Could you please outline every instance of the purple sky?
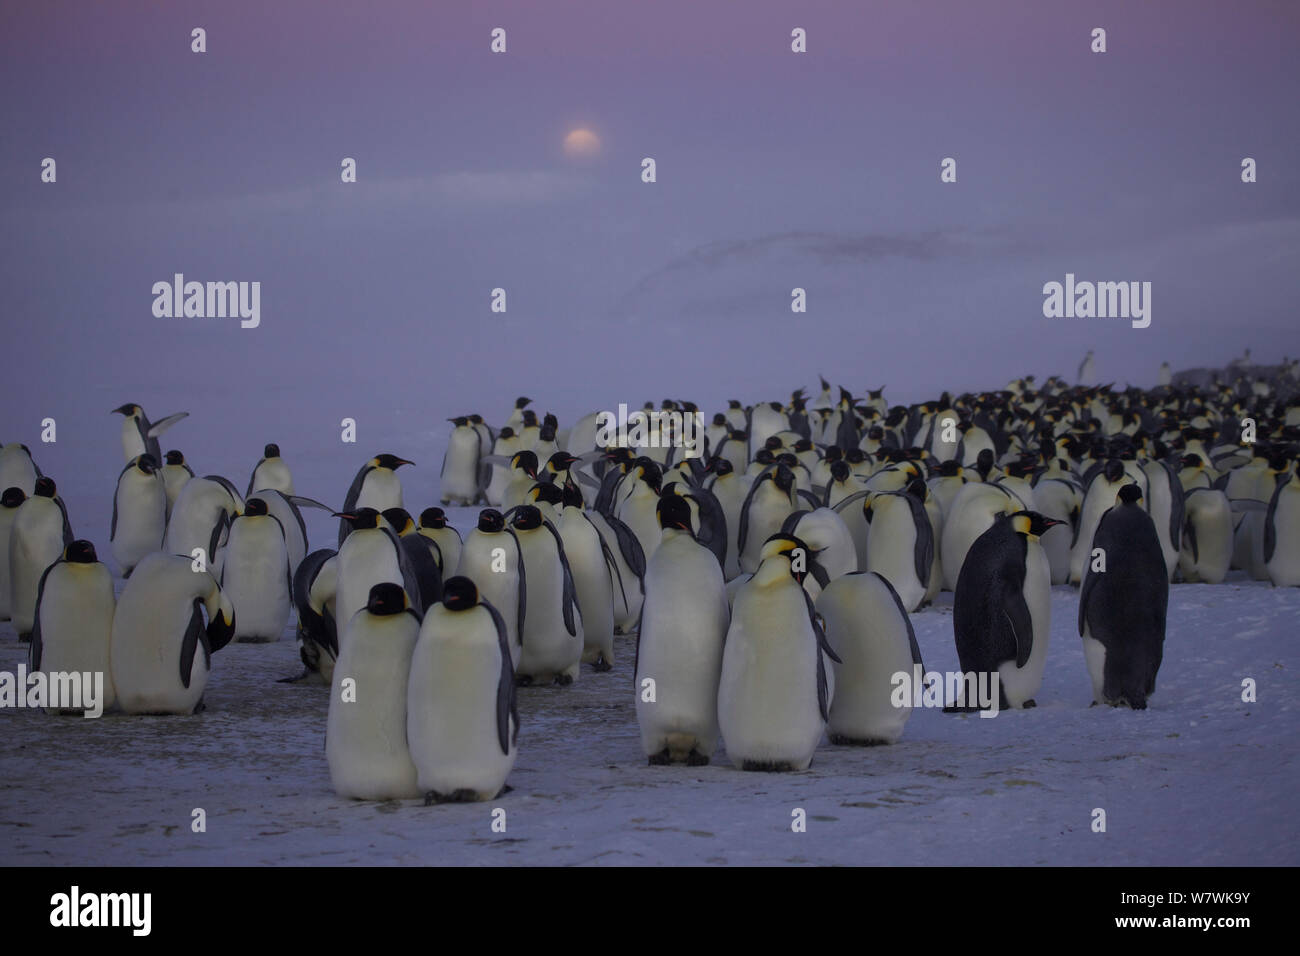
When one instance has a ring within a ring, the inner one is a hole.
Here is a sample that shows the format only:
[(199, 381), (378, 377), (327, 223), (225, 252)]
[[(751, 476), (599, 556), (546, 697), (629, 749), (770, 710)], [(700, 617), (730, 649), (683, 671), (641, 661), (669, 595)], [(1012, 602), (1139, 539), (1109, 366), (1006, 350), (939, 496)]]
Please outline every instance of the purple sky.
[[(381, 417), (384, 433), (443, 428), (444, 417), (476, 410), (498, 423), (521, 392), (563, 416), (673, 395), (705, 404), (782, 397), (820, 373), (857, 391), (886, 384), (894, 401), (922, 400), (945, 389), (997, 388), (1017, 374), (1073, 374), (1084, 350), (1095, 347), (1102, 379), (1152, 384), (1162, 358), (1179, 367), (1224, 362), (1250, 346), (1259, 360), (1300, 352), (1295, 303), (1299, 300), (1300, 7), (1291, 2), (754, 2), (320, 2), (103, 3), (46, 1), (0, 8), (0, 272), (7, 297), (4, 440), (35, 440), (38, 418), (56, 414), (65, 433), (116, 464), (116, 404), (137, 400), (156, 416), (185, 407), (195, 413), (174, 444), (215, 446), (245, 476), (264, 440), (326, 447), (343, 415)], [(193, 279), (262, 281), (262, 327), (241, 331), (236, 320), (154, 319), (150, 286), (178, 271)], [(1152, 281), (1153, 325), (1140, 331), (1121, 320), (1043, 318), (1041, 286), (1069, 272), (1083, 279)], [(593, 162), (566, 159), (561, 139), (578, 124), (596, 130), (605, 146)], [(358, 159), (359, 183), (339, 183), (341, 157)], [(493, 26), (508, 29), (508, 54), (487, 51)], [(809, 313), (790, 314), (791, 287), (808, 289)], [(489, 313), (489, 290), (507, 288), (509, 313)], [(788, 52), (793, 26), (808, 29), (809, 53)], [(1259, 183), (1240, 183), (1241, 157), (1259, 161)], [(43, 156), (58, 160), (58, 184), (38, 181)], [(659, 182), (640, 183), (641, 157), (657, 158)], [(958, 183), (940, 184), (939, 161), (957, 158)], [(190, 53), (191, 27), (207, 28), (208, 53)], [(1107, 29), (1109, 53), (1088, 52), (1094, 26)]]

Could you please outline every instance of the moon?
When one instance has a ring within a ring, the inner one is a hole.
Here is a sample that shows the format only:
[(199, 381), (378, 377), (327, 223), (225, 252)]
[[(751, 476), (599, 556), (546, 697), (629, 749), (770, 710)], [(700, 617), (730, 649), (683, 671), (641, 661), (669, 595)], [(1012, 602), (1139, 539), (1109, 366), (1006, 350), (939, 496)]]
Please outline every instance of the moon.
[(563, 144), (564, 151), (569, 156), (575, 158), (589, 158), (598, 154), (601, 147), (601, 139), (592, 131), (585, 128), (578, 128), (569, 132), (565, 137)]

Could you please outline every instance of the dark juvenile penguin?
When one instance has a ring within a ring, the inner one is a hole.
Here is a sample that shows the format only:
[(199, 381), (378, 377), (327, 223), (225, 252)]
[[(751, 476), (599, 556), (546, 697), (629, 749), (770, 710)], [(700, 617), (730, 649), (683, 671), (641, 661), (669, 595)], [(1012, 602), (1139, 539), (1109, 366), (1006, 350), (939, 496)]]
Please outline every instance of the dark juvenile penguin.
[(1090, 564), (1080, 593), (1078, 625), (1093, 686), (1094, 703), (1125, 704), (1134, 709), (1145, 709), (1162, 659), (1169, 586), (1164, 557), (1156, 527), (1141, 503), (1141, 489), (1132, 483), (1119, 489), (1117, 504), (1103, 515), (1092, 541), (1093, 554), (1099, 548), (1103, 553)]

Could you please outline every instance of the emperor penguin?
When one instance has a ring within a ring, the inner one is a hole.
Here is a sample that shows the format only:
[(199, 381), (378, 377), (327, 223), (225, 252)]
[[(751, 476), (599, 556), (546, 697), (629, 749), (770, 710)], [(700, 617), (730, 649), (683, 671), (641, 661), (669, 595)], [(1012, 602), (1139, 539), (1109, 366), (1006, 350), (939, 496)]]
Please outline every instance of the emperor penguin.
[(1149, 512), (1155, 524), (1165, 559), (1168, 580), (1172, 580), (1178, 565), (1182, 543), (1181, 539), (1185, 518), (1185, 494), (1177, 473), (1169, 463), (1154, 458), (1142, 466), (1148, 480), (1148, 500)]
[(522, 449), (518, 436), (513, 428), (506, 426), (498, 433), (492, 445), (491, 461), (486, 461), (487, 477), (487, 484), (485, 492), (485, 499), (489, 505), (495, 508), (502, 507), (506, 490), (512, 479), (512, 470), (509, 465), (500, 462), (509, 462), (512, 457)]
[(897, 674), (906, 674), (908, 687), (925, 673), (921, 653), (907, 611), (888, 578), (874, 572), (854, 572), (831, 581), (814, 604), (817, 612), (822, 615), (828, 644), (842, 660), (833, 667), (836, 691), (827, 717), (830, 743), (863, 746), (896, 743), (901, 737), (912, 708), (913, 695), (907, 694), (900, 706), (895, 699)]
[(58, 560), (73, 538), (65, 507), (53, 479), (42, 477), (36, 481), (33, 494), (17, 508), (10, 533), (8, 554), (10, 577), (10, 616), (20, 640), (28, 641), (35, 622), (35, 610), (40, 580), (46, 568)]
[(516, 536), (507, 527), (501, 511), (489, 508), (480, 511), (476, 526), (466, 537), (456, 566), (448, 568), (449, 576), (467, 577), (477, 585), (480, 597), (500, 613), (505, 623), (508, 647), (513, 667), (519, 659), (524, 595), (524, 571), (521, 552)]
[(382, 515), (397, 535), (405, 560), (413, 574), (417, 592), (411, 594), (413, 604), (419, 614), (442, 598), (443, 567), (445, 560), (436, 541), (419, 533), (415, 521), (404, 508), (385, 509)]
[(646, 560), (639, 541), (630, 529), (614, 515), (594, 510), (587, 513), (589, 519), (599, 532), (614, 562), (613, 589), (615, 634), (626, 634), (636, 629), (643, 605)]
[(1288, 587), (1300, 586), (1300, 465), (1291, 471), (1290, 479), (1278, 484), (1270, 500), (1264, 523), (1263, 554), (1266, 569), (1273, 586)]
[(417, 530), (420, 535), (432, 541), (437, 545), (442, 561), (442, 570), (445, 577), (449, 577), (456, 572), (460, 559), (463, 543), (458, 531), (448, 523), (446, 515), (442, 508), (431, 507), (423, 510), (420, 515)]
[(573, 484), (563, 490), (562, 508), (556, 527), (560, 534), (573, 579), (577, 604), (581, 611), (584, 635), (583, 663), (591, 663), (596, 671), (609, 671), (614, 665), (614, 578), (618, 573), (612, 553), (597, 529), (585, 515), (581, 494)]
[(6, 488), (0, 498), (0, 621), (10, 620), (12, 599), (11, 590), (11, 578), (9, 560), (9, 543), (14, 522), (19, 508), (27, 497), (21, 488), (14, 486)]
[(763, 771), (807, 770), (825, 729), (834, 691), (834, 675), (826, 661), (843, 662), (827, 644), (820, 620), (801, 582), (799, 567), (811, 549), (795, 537), (777, 534), (767, 541), (761, 550), (759, 567), (736, 595), (725, 641), (718, 693), (718, 720), (729, 759), (742, 770)]
[(944, 520), (939, 543), (944, 589), (955, 591), (958, 578), (972, 544), (992, 526), (999, 516), (1019, 510), (1019, 503), (1011, 493), (999, 485), (973, 481), (962, 486), (954, 498)]
[(447, 419), (453, 424), (440, 473), (440, 502), (444, 505), (454, 503), (465, 506), (470, 506), (478, 502), (484, 490), (480, 483), (480, 461), (485, 453), (482, 447), (482, 436), (466, 416)]
[(255, 492), (270, 489), (278, 491), (287, 496), (295, 495), (291, 471), (282, 459), (279, 446), (275, 442), (264, 445), (263, 456), (255, 466), (251, 475), (245, 497), (250, 496)]
[(141, 407), (137, 404), (127, 403), (113, 410), (112, 413), (124, 415), (121, 432), (121, 443), (125, 461), (129, 462), (142, 454), (150, 454), (156, 463), (162, 461), (162, 452), (157, 438), (175, 423), (188, 416), (188, 412), (174, 413), (152, 424)]
[(525, 408), (534, 400), (526, 397), (518, 397), (515, 402), (513, 410), (502, 429), (509, 428), (517, 433), (522, 429), (525, 419)]
[(1091, 554), (1091, 541), (1101, 517), (1112, 506), (1121, 487), (1133, 481), (1120, 459), (1113, 458), (1106, 461), (1101, 471), (1095, 475), (1087, 487), (1071, 553), (1070, 574), (1070, 584), (1081, 584)]
[(778, 464), (754, 478), (741, 510), (737, 540), (741, 572), (753, 573), (761, 562), (766, 541), (781, 528), (787, 517), (799, 507), (794, 473), (784, 465)]
[(643, 457), (638, 459), (620, 487), (620, 492), (626, 489), (627, 493), (620, 501), (615, 513), (620, 520), (630, 528), (637, 538), (647, 561), (652, 557), (660, 542), (661, 530), (655, 512), (662, 488), (662, 471), (659, 465), (648, 458)]
[(537, 483), (539, 464), (536, 453), (529, 449), (525, 449), (515, 453), (509, 460), (509, 480), (503, 491), (500, 506), (506, 511), (527, 503), (527, 493)]
[(113, 618), (110, 657), (113, 682), (121, 708), (128, 714), (192, 714), (200, 711), (211, 664), (211, 654), (225, 646), (234, 634), (235, 623), (234, 608), (209, 571), (196, 571), (191, 557), (156, 552), (143, 559), (121, 592)]
[(1160, 366), (1158, 376), (1158, 385), (1162, 387), (1166, 387), (1172, 384), (1172, 373), (1168, 361), (1163, 361)]
[(659, 499), (658, 515), (663, 531), (661, 544), (646, 566), (646, 598), (642, 611), (634, 670), (636, 710), (643, 749), (652, 765), (682, 762), (692, 765), (708, 764), (718, 740), (718, 691), (722, 668), (723, 649), (730, 617), (723, 573), (713, 554), (694, 539), (687, 500), (673, 494)]
[(1089, 567), (1080, 592), (1078, 626), (1093, 687), (1094, 703), (1125, 704), (1135, 710), (1146, 709), (1162, 659), (1165, 635), (1169, 585), (1162, 545), (1151, 517), (1141, 506), (1141, 488), (1131, 483), (1119, 489), (1117, 503), (1103, 515), (1091, 543), (1094, 549), (1100, 549), (1105, 562), (1104, 572), (1094, 562)]
[[(404, 465), (412, 465), (411, 461), (385, 453), (372, 458), (358, 471), (345, 497), (343, 512), (348, 513), (368, 508), (381, 512), (386, 509), (403, 507), (402, 483), (395, 471)], [(340, 549), (350, 530), (348, 519), (342, 519), (340, 523), (338, 542)]]
[(161, 549), (166, 530), (167, 506), (166, 487), (155, 460), (149, 454), (142, 454), (128, 463), (119, 476), (115, 493), (110, 534), (112, 553), (124, 576), (128, 578), (132, 570), (145, 556)]
[(25, 496), (31, 496), (34, 492), (36, 480), (41, 476), (40, 469), (35, 465), (27, 445), (20, 443), (10, 443), (0, 446), (0, 488), (18, 487)]
[(200, 478), (193, 478), (184, 485), (175, 503), (167, 528), (163, 550), (167, 553), (192, 558), (196, 550), (202, 549), (208, 569), (219, 577), (222, 558), (222, 547), (225, 542), (229, 521), (243, 509), (243, 502), (232, 482), (215, 474)]
[(904, 491), (879, 493), (868, 499), (863, 511), (871, 528), (867, 549), (867, 570), (877, 572), (888, 578), (909, 612), (918, 610), (925, 601), (934, 568), (935, 550), (934, 528), (925, 510), (926, 486), (920, 478), (913, 480)]
[[(998, 675), (999, 709), (1032, 707), (1043, 677), (1050, 631), (1051, 584), (1049, 563), (1038, 538), (1057, 522), (1038, 513), (1023, 511), (1001, 516), (972, 545), (961, 568), (954, 597), (953, 627), (960, 665), (965, 675)], [(957, 709), (974, 709), (969, 702)]]
[(781, 533), (793, 535), (808, 544), (815, 553), (818, 565), (825, 571), (828, 582), (858, 570), (855, 543), (844, 519), (831, 508), (822, 507), (809, 511), (797, 511), (788, 516), (781, 529)]
[(1224, 491), (1206, 487), (1188, 489), (1185, 495), (1185, 515), (1179, 565), (1184, 580), (1190, 583), (1222, 584), (1230, 568), (1233, 550), (1233, 515), (1230, 502)]
[(781, 432), (789, 429), (789, 421), (780, 402), (764, 402), (754, 406), (750, 413), (750, 419), (747, 425), (749, 436), (749, 446), (751, 455), (764, 446), (769, 438)]
[(738, 540), (740, 514), (749, 490), (748, 486), (729, 461), (723, 458), (715, 458), (709, 466), (715, 477), (706, 486), (718, 502), (723, 514), (727, 536), (724, 568), (724, 576), (728, 581), (740, 575)]
[(283, 527), (278, 519), (269, 513), (266, 500), (256, 495), (246, 501), (243, 513), (231, 522), (220, 584), (237, 613), (238, 625), (235, 634), (236, 642), (267, 643), (278, 641), (288, 622), (291, 602), (292, 572)]
[(288, 495), (278, 490), (266, 488), (256, 492), (256, 496), (262, 499), (267, 506), (268, 514), (278, 520), (283, 530), (291, 574), (295, 571), (307, 552), (308, 545), (306, 524), (300, 506), (312, 507), (333, 514), (333, 509), (311, 499), (295, 495)]
[(347, 629), (355, 616), (365, 607), (373, 586), (382, 583), (392, 583), (404, 588), (413, 602), (419, 598), (419, 583), (398, 535), (384, 517), (372, 508), (361, 508), (346, 517), (351, 529), (338, 553), (338, 578), (336, 602), (336, 619), (340, 625), (339, 639), (340, 651), (346, 646), (348, 639)]
[(1079, 366), (1077, 374), (1077, 380), (1079, 384), (1086, 385), (1096, 381), (1096, 377), (1094, 355), (1094, 351), (1090, 348)]
[(326, 729), (326, 754), (331, 780), (339, 797), (370, 800), (397, 800), (419, 797), (417, 773), (408, 742), (408, 691), (413, 653), (422, 622), (401, 585), (384, 581), (371, 587), (365, 604), (346, 625), (347, 640), (343, 644), (333, 673)]
[(165, 456), (165, 462), (161, 468), (161, 472), (167, 496), (167, 504), (166, 513), (169, 520), (176, 501), (183, 487), (195, 475), (185, 460), (183, 453), (178, 450), (169, 450)]
[(503, 616), (488, 602), (482, 600), (473, 581), (456, 575), (445, 583), (442, 603), (433, 606), (425, 615), (412, 656), (407, 696), (407, 737), (420, 791), (424, 793), (426, 806), (434, 803), (491, 800), (502, 792), (517, 755), (518, 716), (512, 659)]
[(320, 549), (305, 556), (293, 575), (291, 594), (297, 617), (296, 637), (304, 671), (296, 677), (283, 678), (282, 682), (317, 681), (331, 683), (334, 665), (339, 653), (336, 608), (337, 584), (337, 552), (331, 549)]
[(524, 570), (521, 598), (523, 603), (520, 657), (515, 678), (525, 684), (555, 682), (565, 686), (577, 679), (585, 642), (582, 619), (577, 603), (574, 583), (560, 534), (535, 506), (527, 505), (517, 508), (512, 517), (512, 529), (519, 546)]
[(77, 673), (102, 684), (96, 690), (93, 706), (98, 713), (86, 712), (85, 716), (97, 716), (116, 702), (110, 664), (110, 650), (115, 603), (112, 575), (106, 566), (98, 561), (93, 543), (77, 539), (66, 547), (61, 558), (46, 570), (40, 582), (32, 640), (29, 650), (31, 670), (49, 673)]
[(1057, 526), (1049, 528), (1041, 538), (1041, 544), (1048, 557), (1053, 585), (1066, 584), (1069, 580), (1072, 537), (1074, 524), (1078, 519), (1082, 499), (1077, 487), (1071, 479), (1043, 477), (1034, 488), (1034, 498), (1038, 512), (1058, 522)]

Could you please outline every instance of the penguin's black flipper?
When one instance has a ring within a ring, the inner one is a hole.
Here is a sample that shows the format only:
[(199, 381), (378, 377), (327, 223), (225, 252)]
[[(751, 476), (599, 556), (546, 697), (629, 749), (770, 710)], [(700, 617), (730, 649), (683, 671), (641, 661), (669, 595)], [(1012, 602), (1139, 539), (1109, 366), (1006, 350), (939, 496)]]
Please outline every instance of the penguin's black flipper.
[(48, 567), (43, 573), (39, 582), (29, 648), (28, 653), (30, 671), (39, 671), (41, 667), (41, 661), (43, 650), (43, 645), (40, 618), (41, 618), (41, 607), (46, 581), (51, 571), (60, 564), (64, 563), (64, 559), (60, 558)]
[(639, 581), (643, 581), (646, 568), (646, 562), (644, 551), (635, 535), (625, 523), (613, 515), (606, 515), (605, 519), (608, 525), (613, 529), (622, 557)]
[[(1009, 637), (1014, 643), (1015, 660), (1018, 667), (1023, 667), (1028, 660), (1032, 649), (1033, 639), (1032, 617), (1023, 594), (1022, 586), (1007, 587), (1002, 606), (1002, 617), (1009, 632)], [(995, 617), (994, 630), (998, 629), (1000, 624)]]
[(501, 659), (501, 668), (496, 695), (496, 714), (498, 739), (503, 755), (508, 755), (512, 738), (510, 732), (510, 720), (514, 718), (514, 739), (517, 739), (518, 723), (516, 688), (506, 625), (500, 613), (488, 600), (480, 598), (480, 605), (488, 611), (496, 628)]
[(749, 508), (753, 498), (763, 481), (771, 479), (773, 470), (777, 465), (767, 465), (755, 477), (741, 507), (738, 531), (737, 547), (738, 553), (743, 553), (747, 541)]
[(817, 690), (819, 709), (823, 721), (829, 721), (829, 688), (823, 653), (837, 663), (844, 663), (829, 645), (819, 616), (816, 612), (810, 596), (801, 587), (808, 610), (817, 648)]
[(326, 511), (332, 514), (337, 513), (334, 509), (317, 500), (305, 496), (297, 495), (289, 495), (285, 496), (289, 502), (299, 508), (306, 507), (314, 508)]
[(909, 615), (903, 605), (900, 597), (890, 581), (885, 576), (875, 572), (867, 572), (874, 574), (885, 586), (892, 597), (902, 619), (905, 623), (907, 630), (910, 650), (913, 663), (921, 666), (924, 674), (924, 666), (921, 653)]
[(1166, 473), (1171, 495), (1171, 509), (1169, 533), (1172, 545), (1175, 550), (1181, 550), (1181, 536), (1185, 518), (1185, 493), (1176, 472), (1169, 463), (1161, 460), (1160, 464)]
[[(64, 548), (73, 542), (74, 538), (70, 523), (66, 506), (61, 496), (56, 494), (54, 500), (59, 506), (62, 516), (62, 535)], [(116, 509), (116, 494), (114, 497), (114, 506)]]
[(701, 528), (698, 540), (708, 548), (718, 560), (720, 565), (725, 568), (726, 553), (728, 541), (725, 514), (717, 498), (709, 490), (697, 485), (687, 496), (697, 503)]
[(210, 657), (203, 618), (203, 602), (201, 598), (194, 598), (193, 609), (190, 621), (182, 640), (179, 664), (179, 675), (183, 687), (189, 689), (193, 664), (198, 646), (202, 643), (206, 658), (210, 663)]
[(518, 591), (517, 634), (522, 646), (526, 613), (526, 598), (527, 594), (526, 579), (526, 571), (522, 554), (522, 549), (514, 529), (507, 526), (505, 530), (514, 541), (516, 547), (518, 576)]
[[(348, 490), (342, 509), (343, 513), (349, 513), (355, 508), (366, 475), (375, 467), (368, 462), (358, 472)], [(341, 518), (338, 542), (340, 548), (349, 531), (348, 520)]]
[(547, 519), (543, 519), (543, 523), (554, 538), (562, 570), (563, 584), (562, 610), (566, 628), (572, 637), (577, 635), (574, 609), (577, 605), (576, 592), (571, 570), (560, 534), (553, 524)]
[[(853, 493), (842, 499), (832, 507), (835, 512), (839, 514), (848, 506), (852, 503), (862, 499), (871, 494), (871, 490), (867, 489)], [(829, 487), (828, 489), (828, 501), (829, 499)]]
[(627, 597), (620, 570), (609, 546), (600, 530), (584, 512), (583, 517), (596, 532), (601, 548), (603, 557), (611, 578), (611, 582), (616, 582), (626, 607)]
[(797, 494), (800, 497), (809, 502), (813, 509), (820, 507), (821, 503), (814, 494), (810, 491), (802, 489), (798, 489)]
[(174, 424), (189, 415), (188, 411), (170, 415), (156, 422), (151, 423), (147, 426), (146, 437), (150, 439), (156, 439), (164, 432)]
[(1271, 561), (1277, 544), (1277, 538), (1274, 523), (1277, 508), (1281, 493), (1286, 487), (1285, 483), (1279, 481), (1270, 499), (1264, 521), (1264, 531), (1263, 554), (1265, 562)]
[[(402, 566), (404, 579), (408, 587), (413, 584), (416, 590), (411, 595), (413, 604), (418, 602), (421, 613), (425, 612), (442, 598), (442, 569), (440, 563), (440, 552), (436, 555), (437, 543), (422, 535), (414, 534), (398, 539), (402, 556), (407, 560)], [(408, 562), (410, 574), (408, 579)]]
[(903, 494), (911, 510), (914, 525), (916, 529), (916, 538), (914, 548), (914, 566), (917, 577), (923, 588), (928, 588), (934, 557), (934, 541), (933, 530), (923, 503), (911, 494)]

